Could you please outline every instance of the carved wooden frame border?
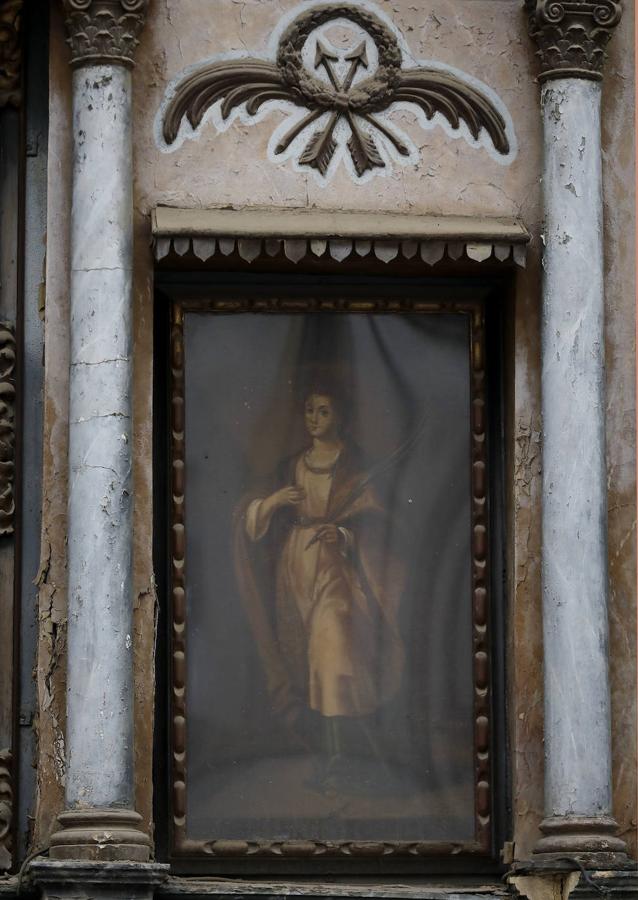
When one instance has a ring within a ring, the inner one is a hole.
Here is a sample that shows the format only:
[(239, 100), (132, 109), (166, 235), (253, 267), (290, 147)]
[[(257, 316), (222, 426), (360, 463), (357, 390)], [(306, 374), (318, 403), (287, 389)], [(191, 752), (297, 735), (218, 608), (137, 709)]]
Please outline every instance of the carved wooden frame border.
[[(212, 859), (236, 864), (240, 860), (386, 860), (404, 861), (464, 854), (474, 857), (489, 857), (498, 849), (493, 846), (495, 801), (493, 781), (493, 744), (490, 605), (490, 553), (488, 480), (485, 301), (429, 302), (414, 300), (366, 300), (271, 297), (243, 297), (171, 301), (169, 375), (170, 413), (169, 461), (171, 492), (169, 519), (170, 537), (169, 616), (170, 622), (169, 671), (169, 742), (170, 748), (169, 855), (172, 860)], [(453, 312), (469, 316), (471, 469), (472, 631), (474, 686), (474, 729), (475, 841), (352, 841), (334, 842), (307, 840), (272, 841), (260, 840), (188, 839), (186, 831), (186, 709), (185, 486), (184, 313), (190, 311), (247, 314), (256, 312), (278, 314), (329, 312), (391, 314), (411, 313), (426, 314)]]

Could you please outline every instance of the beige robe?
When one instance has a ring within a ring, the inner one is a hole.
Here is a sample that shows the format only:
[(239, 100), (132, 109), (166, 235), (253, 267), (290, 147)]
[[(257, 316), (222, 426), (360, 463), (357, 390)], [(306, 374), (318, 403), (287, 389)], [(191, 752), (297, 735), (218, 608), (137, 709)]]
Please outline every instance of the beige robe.
[[(305, 498), (294, 510), (294, 515), (277, 560), (277, 638), (287, 666), (306, 685), (308, 706), (323, 716), (359, 716), (371, 714), (398, 689), (403, 661), (403, 650), (397, 627), (396, 615), (401, 582), (396, 565), (383, 566), (389, 561), (379, 541), (379, 526), (384, 514), (369, 486), (343, 510), (335, 524), (339, 527), (340, 540), (336, 545), (312, 540), (319, 526), (330, 518), (331, 501), (335, 499), (340, 464), (332, 471), (320, 473), (309, 469), (302, 453), (294, 464), (294, 483), (305, 490)], [(248, 506), (244, 517), (246, 533), (252, 542), (260, 542), (268, 533), (272, 519), (258, 516), (263, 498), (256, 498)], [(355, 482), (351, 472), (341, 490), (341, 498)]]

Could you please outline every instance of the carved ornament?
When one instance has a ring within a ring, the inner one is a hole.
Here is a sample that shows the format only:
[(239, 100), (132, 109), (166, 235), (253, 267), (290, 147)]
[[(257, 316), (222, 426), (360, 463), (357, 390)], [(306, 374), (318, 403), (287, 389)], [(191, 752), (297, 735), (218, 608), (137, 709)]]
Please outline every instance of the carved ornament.
[(12, 832), (13, 798), (12, 755), (10, 749), (0, 749), (0, 871), (7, 871), (12, 866)]
[(0, 109), (8, 105), (19, 107), (21, 100), (21, 64), (22, 60), (21, 43), (21, 19), (23, 0), (0, 0)]
[[(504, 118), (486, 93), (442, 66), (403, 68), (403, 53), (396, 35), (386, 22), (368, 10), (351, 4), (315, 6), (300, 13), (282, 33), (273, 62), (251, 57), (202, 64), (178, 82), (163, 113), (162, 130), (166, 146), (175, 143), (184, 117), (195, 131), (208, 111), (219, 102), (222, 120), (244, 105), (247, 117), (255, 116), (268, 101), (286, 101), (303, 109), (305, 114), (295, 116), (294, 123), (281, 137), (274, 150), (275, 156), (285, 153), (303, 132), (296, 160), (300, 166), (313, 168), (325, 176), (337, 149), (337, 129), (345, 124), (348, 135), (347, 150), (357, 176), (386, 164), (379, 147), (380, 141), (404, 158), (412, 153), (398, 129), (379, 116), (395, 104), (410, 105), (432, 120), (436, 115), (455, 131), (463, 125), (476, 142), (484, 130), (498, 155), (508, 155), (510, 147)], [(345, 20), (365, 35), (347, 50), (334, 48), (318, 29)]]
[(13, 326), (5, 322), (0, 322), (0, 537), (12, 534), (14, 529), (15, 500), (14, 495), (15, 438), (15, 380), (16, 348)]
[(622, 5), (620, 0), (524, 0), (529, 19), (529, 33), (538, 47), (536, 54), (541, 62), (540, 80), (570, 77), (598, 80), (602, 79), (602, 70), (606, 57), (605, 48), (622, 16)]
[(139, 36), (144, 24), (149, 0), (63, 0), (67, 33), (67, 40), (72, 52), (71, 64), (75, 66), (105, 63), (132, 66), (134, 54), (139, 42)]

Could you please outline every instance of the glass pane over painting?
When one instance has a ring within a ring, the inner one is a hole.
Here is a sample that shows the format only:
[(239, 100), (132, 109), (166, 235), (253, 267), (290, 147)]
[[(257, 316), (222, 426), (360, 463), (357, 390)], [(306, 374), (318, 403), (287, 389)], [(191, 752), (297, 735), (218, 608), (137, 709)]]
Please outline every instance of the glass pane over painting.
[(428, 314), (229, 314), (189, 311), (184, 313), (186, 652), (186, 834), (190, 840), (472, 841), (475, 827), (474, 706), (472, 655), (470, 314), (459, 312)]

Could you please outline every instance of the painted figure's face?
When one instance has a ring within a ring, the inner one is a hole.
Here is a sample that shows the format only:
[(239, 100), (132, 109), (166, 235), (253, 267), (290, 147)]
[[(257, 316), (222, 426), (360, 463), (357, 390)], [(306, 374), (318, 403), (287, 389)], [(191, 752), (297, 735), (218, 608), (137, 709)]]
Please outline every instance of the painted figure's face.
[(337, 436), (337, 417), (333, 405), (332, 400), (329, 396), (317, 394), (312, 394), (305, 400), (305, 422), (308, 433), (314, 438), (324, 438)]

